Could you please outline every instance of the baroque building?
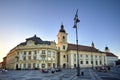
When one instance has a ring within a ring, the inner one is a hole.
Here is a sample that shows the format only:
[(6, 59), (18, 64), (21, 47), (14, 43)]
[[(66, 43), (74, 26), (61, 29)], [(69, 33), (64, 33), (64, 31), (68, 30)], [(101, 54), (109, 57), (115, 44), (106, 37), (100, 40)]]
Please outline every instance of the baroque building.
[(53, 41), (44, 41), (35, 35), (34, 36), (26, 39), (26, 42), (21, 43), (18, 45), (8, 53), (7, 58), (7, 68), (10, 69), (30, 69), (45, 68), (57, 67), (57, 50), (56, 43)]
[[(64, 28), (64, 27), (63, 23), (60, 27), (60, 29), (57, 35), (57, 45), (55, 41), (45, 41), (35, 35), (32, 37), (26, 39), (26, 41), (19, 44), (8, 53), (6, 57), (6, 68), (11, 69), (34, 69), (49, 68), (53, 67), (68, 68), (73, 68), (77, 67), (77, 48), (76, 44), (70, 43), (68, 41), (68, 32), (67, 34)], [(79, 57), (80, 67), (93, 67), (103, 65), (107, 65), (107, 61), (106, 52), (101, 51), (96, 48), (93, 42), (92, 42), (91, 46), (79, 45), (78, 44), (78, 49)]]

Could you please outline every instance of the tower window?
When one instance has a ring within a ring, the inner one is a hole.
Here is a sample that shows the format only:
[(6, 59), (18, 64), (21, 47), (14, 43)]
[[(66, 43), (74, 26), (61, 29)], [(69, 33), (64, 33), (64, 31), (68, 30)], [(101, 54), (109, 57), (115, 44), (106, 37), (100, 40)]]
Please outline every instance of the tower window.
[(65, 36), (63, 36), (63, 39), (65, 39)]
[(63, 46), (63, 49), (65, 49), (65, 46)]
[(65, 42), (65, 36), (63, 36), (63, 42)]

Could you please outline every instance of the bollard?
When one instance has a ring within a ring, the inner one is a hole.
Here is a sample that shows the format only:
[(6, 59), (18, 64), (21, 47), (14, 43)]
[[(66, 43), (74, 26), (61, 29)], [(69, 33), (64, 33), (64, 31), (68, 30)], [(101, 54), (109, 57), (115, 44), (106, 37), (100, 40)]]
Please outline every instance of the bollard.
[(81, 75), (82, 76), (84, 76), (84, 72), (82, 70)]

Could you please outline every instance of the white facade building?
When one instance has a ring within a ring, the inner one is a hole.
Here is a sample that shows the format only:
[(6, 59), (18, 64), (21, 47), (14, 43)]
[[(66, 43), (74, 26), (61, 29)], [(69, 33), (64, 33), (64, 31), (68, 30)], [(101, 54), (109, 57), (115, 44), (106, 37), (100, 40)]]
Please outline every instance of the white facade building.
[[(42, 40), (38, 37), (36, 35), (32, 37), (26, 39), (26, 41), (21, 43), (11, 50), (10, 51), (7, 56), (6, 67), (9, 69), (34, 69), (39, 68), (39, 69), (55, 67), (68, 68), (76, 68), (77, 66), (78, 61), (77, 58), (77, 48), (76, 44), (69, 43), (68, 40), (68, 34), (65, 30), (63, 24), (62, 24), (57, 36), (58, 40), (56, 45), (56, 42), (54, 41), (44, 41)], [(78, 45), (79, 60), (80, 66), (81, 67), (91, 67), (100, 66), (102, 65), (114, 63), (117, 59), (116, 57), (107, 56), (109, 55), (104, 52), (99, 50), (95, 47), (93, 41), (91, 45), (92, 46)], [(105, 51), (109, 51), (108, 49)]]
[(116, 66), (116, 61), (118, 61), (118, 57), (112, 53), (110, 51), (108, 47), (105, 47), (105, 51), (107, 59), (107, 64), (111, 66)]

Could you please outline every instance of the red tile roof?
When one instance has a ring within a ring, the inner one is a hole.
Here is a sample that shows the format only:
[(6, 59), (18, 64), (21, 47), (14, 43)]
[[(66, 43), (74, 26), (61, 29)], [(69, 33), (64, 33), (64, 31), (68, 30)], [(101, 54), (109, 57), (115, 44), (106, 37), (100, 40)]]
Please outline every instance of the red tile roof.
[(106, 56), (111, 57), (118, 57), (112, 53), (108, 52), (104, 52), (106, 53)]
[[(97, 49), (93, 47), (81, 45), (78, 45), (78, 50), (81, 51), (85, 51), (92, 52), (90, 51), (95, 52), (102, 52)], [(68, 46), (68, 50), (77, 50), (77, 48), (76, 44), (70, 44), (69, 42)]]

